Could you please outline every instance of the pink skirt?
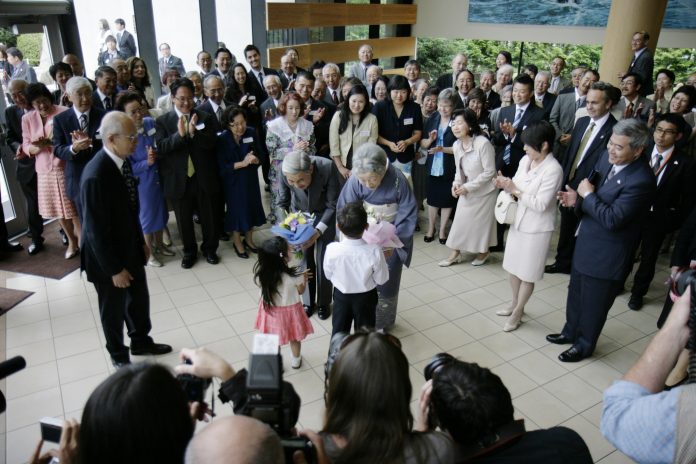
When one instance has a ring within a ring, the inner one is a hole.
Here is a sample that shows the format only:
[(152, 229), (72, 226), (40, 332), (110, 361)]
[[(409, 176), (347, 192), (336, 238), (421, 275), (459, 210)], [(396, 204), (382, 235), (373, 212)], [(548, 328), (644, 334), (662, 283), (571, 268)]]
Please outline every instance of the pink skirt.
[(61, 166), (53, 166), (51, 171), (44, 173), (37, 173), (37, 183), (39, 214), (44, 218), (56, 218), (71, 219), (77, 217), (77, 213), (73, 203), (68, 197), (66, 192), (65, 185), (64, 168)]
[(289, 306), (274, 306), (265, 310), (263, 302), (260, 300), (255, 326), (261, 333), (275, 334), (279, 335), (279, 341), (280, 345), (285, 345), (292, 341), (301, 341), (308, 335), (314, 333), (312, 324), (305, 313), (303, 306), (300, 302)]

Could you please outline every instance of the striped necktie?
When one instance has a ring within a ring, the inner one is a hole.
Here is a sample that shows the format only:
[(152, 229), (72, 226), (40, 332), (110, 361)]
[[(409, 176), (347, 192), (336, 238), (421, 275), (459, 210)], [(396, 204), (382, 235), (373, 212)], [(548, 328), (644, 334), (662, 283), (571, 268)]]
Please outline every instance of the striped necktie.
[[(512, 141), (505, 146), (503, 157), (503, 161), (506, 165), (510, 165), (511, 157), (511, 149)], [(515, 118), (513, 122), (513, 128), (516, 129), (519, 124), (521, 119), (524, 112), (523, 108), (518, 108)]]

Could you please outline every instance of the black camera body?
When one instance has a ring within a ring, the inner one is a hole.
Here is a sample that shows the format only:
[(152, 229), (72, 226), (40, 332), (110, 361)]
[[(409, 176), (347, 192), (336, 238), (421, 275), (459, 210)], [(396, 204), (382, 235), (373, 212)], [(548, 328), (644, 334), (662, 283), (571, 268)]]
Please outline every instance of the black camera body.
[[(179, 383), (184, 391), (189, 402), (197, 402), (202, 403), (204, 400), (204, 396), (206, 391), (212, 383), (212, 379), (204, 379), (191, 374), (180, 374), (176, 376)], [(191, 364), (190, 360), (186, 360), (185, 364)]]

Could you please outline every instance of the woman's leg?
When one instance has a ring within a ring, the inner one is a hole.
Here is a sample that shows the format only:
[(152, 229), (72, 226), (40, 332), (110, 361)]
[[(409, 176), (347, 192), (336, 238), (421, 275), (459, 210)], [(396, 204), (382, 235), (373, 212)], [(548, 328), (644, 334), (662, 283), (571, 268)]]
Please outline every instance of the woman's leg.
[(510, 305), (507, 309), (496, 311), (496, 314), (500, 316), (508, 316), (512, 314), (513, 310), (517, 307), (518, 301), (518, 295), (520, 290), (520, 286), (522, 281), (513, 274), (509, 274), (509, 282), (511, 287), (512, 295), (512, 300)]
[(241, 239), (240, 233), (237, 231), (233, 231), (232, 233), (232, 237), (234, 246), (239, 253), (244, 253), (245, 249)]
[(448, 221), (451, 215), (452, 208), (442, 208), (440, 212), (441, 216), (440, 218), (440, 222), (439, 239), (446, 239), (447, 237), (446, 230)]
[(252, 228), (247, 231), (245, 237), (246, 244), (253, 248), (257, 248), (256, 245), (253, 240), (253, 235), (254, 229)]
[(435, 224), (436, 224), (438, 208), (428, 205), (428, 219), (429, 217), (428, 230), (425, 236), (433, 237), (435, 233)]
[(73, 256), (79, 248), (79, 237), (76, 235), (75, 230), (76, 228), (73, 219), (68, 219), (60, 218), (59, 221), (61, 227), (65, 233), (68, 240), (68, 247), (65, 253), (65, 257), (68, 258)]
[(514, 278), (519, 282), (519, 286), (516, 299), (516, 303), (511, 314), (505, 324), (504, 329), (505, 332), (516, 330), (519, 326), (521, 322), (521, 319), (524, 313), (524, 307), (529, 300), (533, 292), (535, 284), (531, 282), (525, 282), (516, 277)]

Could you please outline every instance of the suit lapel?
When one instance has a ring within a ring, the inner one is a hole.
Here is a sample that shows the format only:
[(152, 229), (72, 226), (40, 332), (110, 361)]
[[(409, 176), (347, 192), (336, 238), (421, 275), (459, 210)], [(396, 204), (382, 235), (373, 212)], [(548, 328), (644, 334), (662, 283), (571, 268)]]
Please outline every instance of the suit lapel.
[(679, 169), (679, 165), (680, 157), (675, 148), (669, 161), (663, 169), (665, 171), (657, 184), (657, 188), (659, 189), (666, 184), (670, 176), (674, 173)]

